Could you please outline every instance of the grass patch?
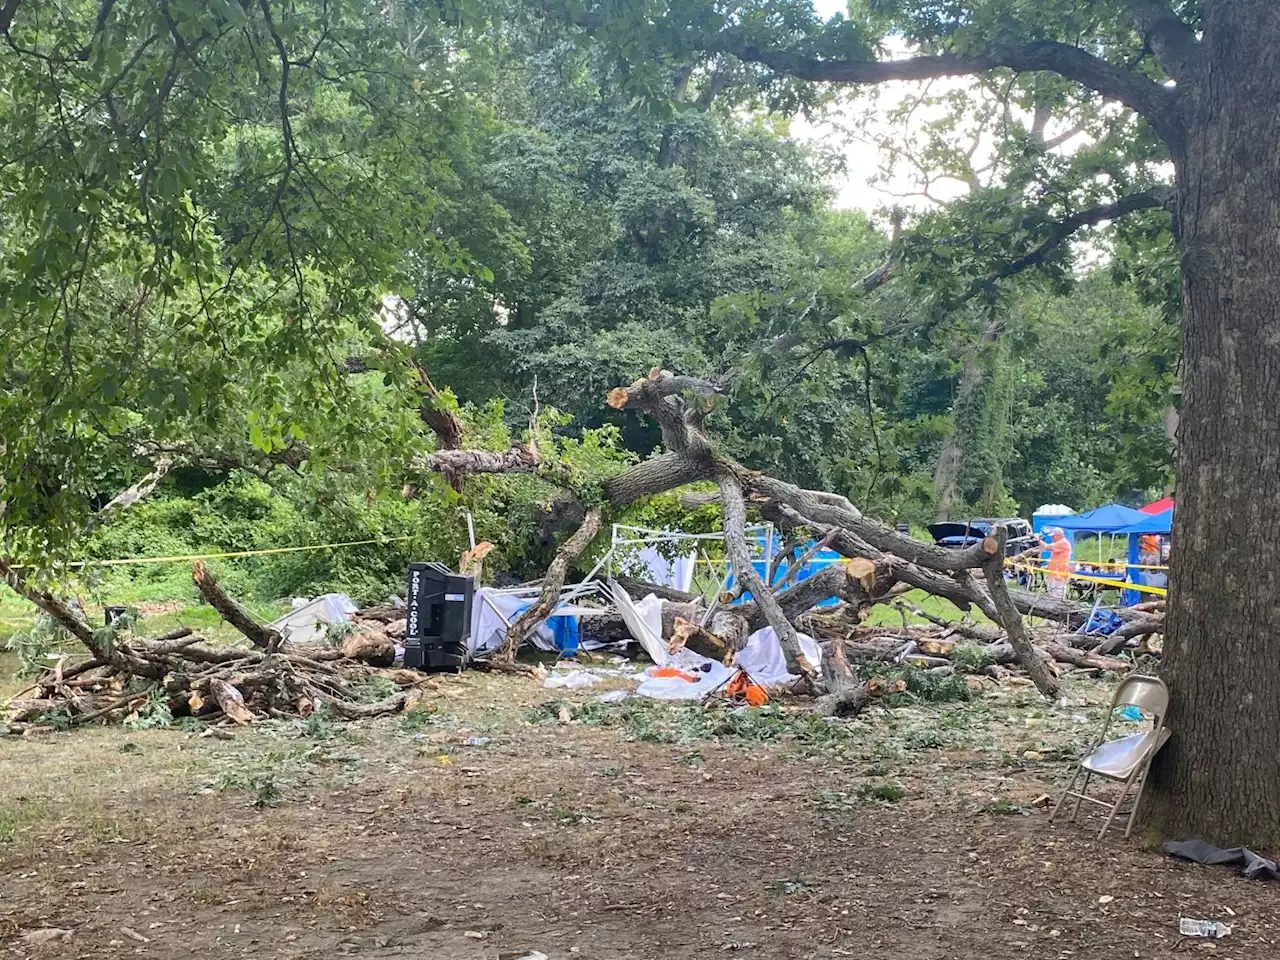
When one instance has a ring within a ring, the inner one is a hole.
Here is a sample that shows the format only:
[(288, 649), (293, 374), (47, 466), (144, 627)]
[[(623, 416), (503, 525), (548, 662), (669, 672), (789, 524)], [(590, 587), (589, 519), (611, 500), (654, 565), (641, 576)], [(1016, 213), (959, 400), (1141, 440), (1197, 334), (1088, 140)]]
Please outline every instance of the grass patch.
[[(993, 623), (978, 610), (967, 615), (947, 599), (931, 595), (919, 588), (905, 593), (905, 598), (922, 610), (938, 618), (953, 621), (962, 621), (967, 618), (976, 623), (989, 624)], [(931, 621), (912, 612), (904, 612), (894, 607), (881, 604), (873, 607), (865, 624), (871, 625), (890, 626), (900, 626), (904, 621), (909, 624), (927, 624)]]
[(1005, 798), (999, 798), (979, 805), (979, 812), (990, 815), (1003, 816), (1017, 815), (1023, 813), (1023, 807)]
[(627, 739), (643, 742), (670, 744), (685, 744), (701, 740), (720, 739), (757, 743), (785, 742), (822, 746), (834, 745), (850, 738), (850, 729), (839, 723), (834, 723), (807, 711), (791, 711), (778, 706), (713, 708), (689, 705), (677, 706), (642, 699), (613, 704), (594, 700), (583, 703), (555, 700), (541, 704), (526, 712), (525, 719), (534, 724), (558, 723), (563, 709), (572, 721), (586, 725), (619, 728)]
[(914, 750), (939, 749), (945, 745), (946, 739), (940, 731), (933, 727), (911, 730), (904, 739), (904, 744), (907, 749)]
[(885, 803), (893, 803), (905, 797), (905, 789), (898, 784), (884, 783), (865, 783), (859, 788), (858, 795), (861, 799)]
[(50, 809), (44, 802), (35, 800), (17, 800), (0, 803), (0, 845), (12, 844), (25, 829), (50, 817)]
[(888, 804), (897, 802), (905, 796), (906, 790), (900, 785), (887, 782), (871, 783), (864, 783), (853, 793), (842, 791), (824, 790), (808, 798), (808, 802), (820, 810), (827, 812), (849, 812), (867, 803), (880, 804)]
[(401, 733), (412, 734), (421, 732), (429, 727), (440, 725), (454, 719), (438, 712), (434, 707), (421, 702), (413, 707), (403, 712), (398, 719), (397, 728)]
[(228, 773), (219, 778), (216, 788), (222, 791), (230, 790), (247, 792), (251, 797), (250, 805), (256, 808), (273, 807), (278, 806), (283, 799), (283, 790), (280, 783), (274, 775), (269, 773), (260, 773), (243, 775)]

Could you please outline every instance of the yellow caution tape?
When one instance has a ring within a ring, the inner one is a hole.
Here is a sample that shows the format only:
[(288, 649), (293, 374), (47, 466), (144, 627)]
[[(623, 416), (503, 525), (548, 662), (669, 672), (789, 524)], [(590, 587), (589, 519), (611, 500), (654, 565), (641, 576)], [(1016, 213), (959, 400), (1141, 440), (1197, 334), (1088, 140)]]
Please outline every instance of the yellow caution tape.
[[(376, 538), (363, 540), (239, 551), (198, 554), (80, 561), (66, 564), (70, 567), (144, 565), (174, 562), (190, 562), (200, 560), (222, 559), (269, 555), (330, 549), (367, 545), (402, 542), (412, 539), (411, 535), (389, 538)], [(14, 565), (15, 569), (30, 565)]]
[[(1132, 590), (1164, 597), (1168, 594), (1167, 589), (1147, 585), (1088, 576), (1072, 572), (1068, 574), (1070, 580), (1096, 583), (1117, 588), (1123, 590)], [(1045, 566), (1040, 566), (1007, 560), (1006, 564), (1011, 567), (1024, 569), (1034, 572), (1041, 572), (1053, 576)]]
[(1144, 570), (1166, 571), (1169, 569), (1167, 565), (1151, 565), (1136, 563), (1130, 563), (1118, 561), (1113, 562), (1091, 561), (1082, 560), (1077, 562), (1087, 564), (1096, 567), (1106, 567), (1114, 569), (1119, 569), (1132, 568)]

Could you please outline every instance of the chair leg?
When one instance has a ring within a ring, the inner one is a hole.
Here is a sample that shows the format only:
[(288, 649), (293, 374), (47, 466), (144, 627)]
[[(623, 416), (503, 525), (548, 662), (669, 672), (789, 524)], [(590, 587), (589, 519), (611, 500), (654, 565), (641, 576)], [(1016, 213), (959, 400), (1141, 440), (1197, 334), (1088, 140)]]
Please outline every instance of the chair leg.
[(1124, 781), (1120, 794), (1110, 811), (1106, 820), (1099, 834), (1099, 840), (1103, 839), (1125, 798), (1134, 780), (1134, 775), (1132, 775)]
[(1071, 791), (1079, 777), (1082, 767), (1078, 763), (1074, 769), (1072, 777), (1063, 791), (1050, 814), (1049, 822), (1052, 823), (1067, 800)]
[(1133, 806), (1128, 819), (1124, 836), (1127, 840), (1131, 834), (1138, 810), (1144, 795), (1153, 754), (1142, 767)]
[(1092, 775), (1092, 771), (1086, 771), (1085, 779), (1080, 792), (1077, 797), (1071, 817), (1071, 821), (1074, 822), (1078, 816), (1083, 802), (1084, 796), (1087, 792)]

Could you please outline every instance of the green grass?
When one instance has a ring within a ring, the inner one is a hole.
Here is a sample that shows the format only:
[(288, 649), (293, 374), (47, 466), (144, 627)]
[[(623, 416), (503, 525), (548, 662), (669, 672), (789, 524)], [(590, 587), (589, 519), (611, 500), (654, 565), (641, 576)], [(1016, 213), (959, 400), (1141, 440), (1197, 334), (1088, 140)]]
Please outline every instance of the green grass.
[(36, 800), (17, 800), (0, 803), (0, 847), (14, 842), (24, 829), (48, 817), (50, 812), (46, 803)]
[(1017, 815), (1023, 812), (1023, 808), (1019, 805), (1005, 798), (1001, 798), (982, 804), (978, 808), (980, 812), (991, 815), (1004, 816), (1008, 816)]
[[(903, 598), (928, 613), (944, 620), (959, 621), (966, 619), (966, 614), (948, 600), (931, 595), (922, 590), (916, 589), (905, 594)], [(866, 624), (877, 626), (902, 626), (904, 613), (887, 604), (879, 604), (873, 607)], [(988, 624), (992, 622), (978, 610), (972, 607), (967, 617), (975, 623)], [(927, 624), (928, 620), (912, 612), (905, 612), (907, 624)]]

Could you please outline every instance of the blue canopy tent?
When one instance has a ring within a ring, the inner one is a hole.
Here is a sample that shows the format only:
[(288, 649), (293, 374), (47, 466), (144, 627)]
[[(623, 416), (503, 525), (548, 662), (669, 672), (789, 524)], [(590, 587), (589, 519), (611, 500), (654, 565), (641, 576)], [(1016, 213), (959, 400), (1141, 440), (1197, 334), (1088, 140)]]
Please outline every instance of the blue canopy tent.
[(1170, 535), (1172, 527), (1173, 508), (1159, 514), (1144, 516), (1143, 520), (1127, 527), (1114, 531), (1118, 534), (1126, 534), (1131, 536), (1152, 535)]
[(1045, 525), (1061, 527), (1067, 533), (1113, 533), (1147, 519), (1147, 515), (1119, 504), (1108, 504), (1082, 513), (1055, 519)]
[[(1129, 536), (1127, 563), (1128, 561), (1127, 576), (1130, 581), (1153, 585), (1164, 585), (1153, 582), (1157, 579), (1163, 579), (1167, 584), (1167, 577), (1159, 573), (1150, 574), (1143, 571), (1138, 567), (1140, 560), (1140, 538), (1147, 535), (1170, 536), (1172, 528), (1173, 507), (1161, 513), (1144, 516), (1142, 520), (1114, 532)], [(1137, 591), (1126, 591), (1125, 601), (1128, 605), (1137, 601)]]
[[(1045, 526), (1058, 526), (1071, 538), (1074, 546), (1076, 534), (1080, 533), (1109, 534), (1116, 534), (1129, 527), (1148, 519), (1147, 515), (1137, 510), (1113, 503), (1095, 508), (1083, 513), (1057, 518)], [(1137, 601), (1132, 598), (1137, 592), (1127, 590), (1124, 599), (1126, 605)]]

